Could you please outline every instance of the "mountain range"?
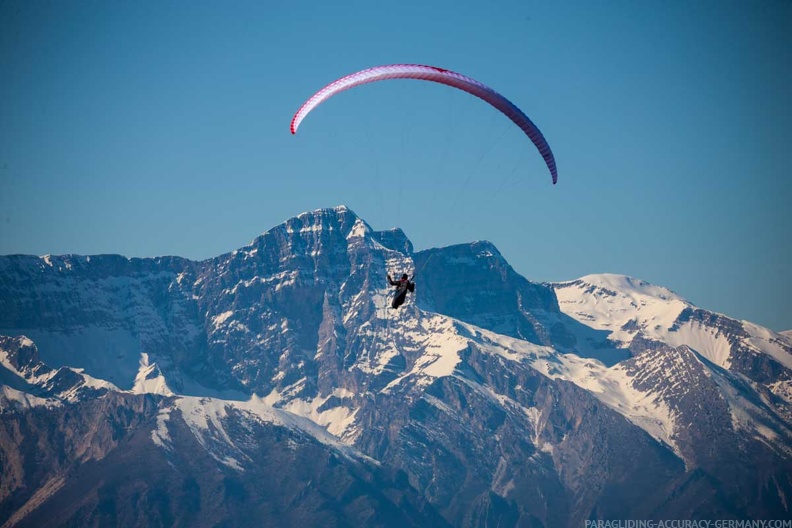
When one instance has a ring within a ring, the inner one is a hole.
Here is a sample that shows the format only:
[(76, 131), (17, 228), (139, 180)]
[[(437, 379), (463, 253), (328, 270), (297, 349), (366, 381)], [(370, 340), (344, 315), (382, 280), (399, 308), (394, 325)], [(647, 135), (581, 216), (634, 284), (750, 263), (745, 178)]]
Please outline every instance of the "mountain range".
[[(485, 241), (417, 251), (402, 230), (376, 231), (345, 206), (300, 214), (269, 230), (237, 251), (199, 262), (176, 257), (130, 258), (114, 255), (0, 256), (0, 526), (263, 526), (521, 526), (580, 527), (588, 520), (645, 519), (787, 519), (792, 517), (792, 336), (695, 306), (671, 290), (623, 275), (599, 274), (559, 283), (533, 282), (515, 272), (493, 244)], [(416, 290), (400, 310), (391, 310), (387, 274), (415, 273)]]

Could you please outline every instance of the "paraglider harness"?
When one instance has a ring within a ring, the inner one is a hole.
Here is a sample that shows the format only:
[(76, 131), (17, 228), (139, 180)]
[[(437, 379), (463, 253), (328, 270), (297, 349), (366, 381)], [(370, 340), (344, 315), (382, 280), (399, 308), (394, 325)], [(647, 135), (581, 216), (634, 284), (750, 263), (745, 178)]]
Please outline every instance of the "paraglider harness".
[(388, 280), (390, 285), (397, 287), (395, 295), (391, 305), (392, 309), (398, 309), (405, 301), (407, 292), (413, 293), (415, 289), (415, 283), (411, 281), (415, 274), (412, 278), (408, 278), (406, 274), (403, 274), (401, 279), (398, 281), (393, 280), (390, 275), (387, 275)]

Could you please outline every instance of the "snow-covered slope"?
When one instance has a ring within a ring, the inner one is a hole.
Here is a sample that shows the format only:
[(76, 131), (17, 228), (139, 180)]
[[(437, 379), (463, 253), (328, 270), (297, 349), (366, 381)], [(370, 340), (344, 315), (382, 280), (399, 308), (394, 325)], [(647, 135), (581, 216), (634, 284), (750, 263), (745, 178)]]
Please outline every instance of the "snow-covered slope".
[(583, 277), (574, 281), (554, 284), (561, 310), (585, 326), (607, 332), (608, 339), (619, 346), (627, 347), (637, 335), (675, 347), (684, 345), (689, 347), (716, 365), (729, 369), (736, 355), (751, 352), (767, 355), (786, 369), (792, 369), (792, 348), (784, 337), (758, 325), (734, 320), (722, 315), (701, 310), (670, 290), (628, 276), (608, 274), (598, 274)]

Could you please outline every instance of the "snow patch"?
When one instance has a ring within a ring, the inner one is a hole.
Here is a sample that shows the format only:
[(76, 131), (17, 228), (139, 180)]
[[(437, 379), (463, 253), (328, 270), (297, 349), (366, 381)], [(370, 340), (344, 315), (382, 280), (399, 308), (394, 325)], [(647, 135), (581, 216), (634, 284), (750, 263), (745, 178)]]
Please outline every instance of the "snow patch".
[(10, 408), (20, 408), (24, 409), (36, 407), (56, 407), (61, 404), (54, 400), (41, 398), (15, 389), (5, 385), (0, 385), (0, 412)]
[(754, 348), (769, 355), (788, 369), (792, 369), (792, 334), (790, 337), (788, 346), (784, 346), (784, 333), (777, 334), (766, 328), (747, 321), (742, 321), (743, 328), (751, 336), (743, 342)]
[(436, 378), (452, 375), (456, 367), (461, 361), (459, 353), (469, 345), (468, 339), (459, 334), (456, 327), (459, 323), (450, 318), (441, 316), (432, 316), (421, 320), (422, 332), (413, 334), (413, 340), (412, 347), (423, 350), (423, 354), (416, 360), (410, 371), (390, 382), (382, 391), (387, 392), (407, 378), (413, 376), (417, 377), (416, 383), (420, 386), (430, 385)]
[(232, 311), (226, 311), (211, 318), (212, 324), (215, 330), (216, 330), (222, 325), (231, 317), (233, 316), (234, 312)]
[[(253, 395), (248, 400), (240, 401), (201, 397), (180, 396), (175, 400), (173, 406), (160, 412), (157, 419), (157, 427), (152, 433), (152, 441), (158, 446), (165, 449), (171, 449), (171, 439), (167, 426), (173, 415), (172, 411), (177, 410), (198, 441), (216, 461), (237, 471), (244, 471), (243, 461), (250, 461), (249, 457), (245, 454), (244, 447), (236, 444), (226, 430), (225, 424), (231, 412), (241, 413), (245, 418), (281, 426), (306, 433), (321, 443), (331, 447), (344, 456), (351, 459), (369, 459), (342, 442), (324, 428), (305, 417), (300, 416), (286, 410), (274, 408), (267, 402), (269, 398), (263, 398)], [(333, 394), (343, 398), (350, 394), (340, 389)]]
[(548, 378), (569, 381), (589, 392), (604, 404), (617, 412), (658, 440), (670, 446), (679, 456), (680, 452), (674, 440), (675, 419), (672, 410), (655, 394), (642, 392), (634, 388), (632, 378), (619, 363), (609, 368), (596, 359), (582, 358), (574, 354), (561, 354), (549, 347), (545, 347), (497, 334), (478, 328), (477, 331), (481, 333), (483, 349), (512, 361), (524, 362)]
[(158, 446), (168, 450), (172, 449), (172, 439), (170, 436), (167, 426), (173, 408), (167, 408), (162, 410), (161, 410), (157, 417), (157, 427), (152, 432), (152, 441)]
[(228, 434), (223, 425), (223, 420), (227, 415), (227, 407), (231, 406), (232, 402), (210, 398), (188, 397), (182, 397), (176, 401), (175, 406), (181, 413), (184, 420), (193, 433), (195, 437), (211, 456), (221, 463), (241, 472), (242, 468), (237, 459), (230, 454), (244, 455)]
[(133, 388), (131, 392), (137, 394), (144, 394), (148, 393), (169, 396), (174, 394), (167, 385), (165, 378), (160, 371), (156, 363), (150, 363), (148, 354), (144, 352), (140, 356), (140, 366)]
[(363, 237), (369, 233), (369, 227), (359, 218), (357, 218), (352, 228), (348, 234), (346, 238), (348, 240), (352, 238), (359, 238)]
[(325, 227), (320, 223), (315, 223), (317, 224), (307, 225), (295, 230), (293, 227), (286, 225), (286, 231), (288, 234), (301, 233), (314, 233), (321, 232), (325, 229), (332, 232), (332, 226)]
[(792, 451), (787, 442), (786, 436), (780, 434), (775, 423), (775, 417), (771, 416), (764, 408), (744, 397), (734, 384), (730, 382), (729, 377), (734, 376), (750, 384), (749, 380), (740, 374), (733, 374), (729, 373), (723, 374), (714, 372), (712, 378), (719, 387), (719, 392), (729, 406), (732, 422), (732, 427), (736, 430), (742, 430), (753, 435), (754, 438), (765, 441), (767, 445), (774, 447), (789, 455)]
[(653, 336), (675, 347), (684, 345), (694, 350), (710, 361), (721, 367), (728, 369), (730, 365), (731, 345), (725, 335), (714, 329), (693, 321), (688, 321), (678, 327), (675, 331), (659, 330)]
[[(318, 396), (311, 400), (293, 399), (284, 404), (280, 408), (291, 413), (308, 419), (325, 429), (335, 437), (342, 439), (346, 438), (347, 434), (353, 427), (358, 409), (341, 404), (334, 406), (327, 405), (328, 401), (334, 398), (342, 401), (354, 396), (352, 392), (342, 388), (335, 388), (332, 393), (324, 397)], [(273, 390), (264, 400), (270, 404), (282, 402), (282, 396), (277, 390)]]

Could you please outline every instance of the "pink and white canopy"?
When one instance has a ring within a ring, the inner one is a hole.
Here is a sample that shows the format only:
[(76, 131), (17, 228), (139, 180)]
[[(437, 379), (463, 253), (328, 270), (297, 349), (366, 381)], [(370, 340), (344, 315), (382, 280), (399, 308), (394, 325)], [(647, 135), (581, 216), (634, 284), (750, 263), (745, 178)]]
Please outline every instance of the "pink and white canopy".
[(557, 183), (557, 171), (554, 156), (547, 142), (535, 124), (514, 104), (494, 90), (473, 79), (452, 71), (430, 66), (411, 64), (393, 64), (366, 69), (343, 77), (329, 84), (308, 99), (295, 114), (291, 122), (291, 133), (295, 134), (300, 124), (307, 114), (324, 101), (341, 92), (360, 85), (388, 79), (413, 79), (431, 81), (454, 87), (476, 96), (490, 104), (511, 119), (532, 141), (544, 159), (551, 173), (553, 183)]

